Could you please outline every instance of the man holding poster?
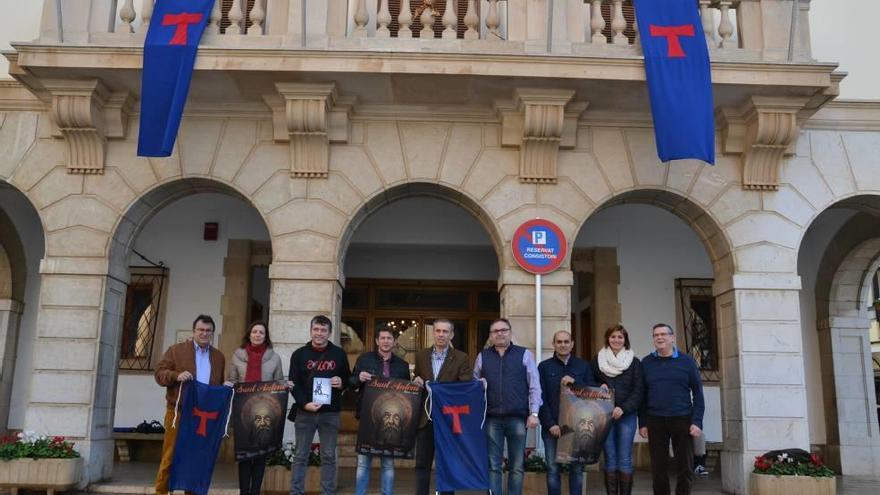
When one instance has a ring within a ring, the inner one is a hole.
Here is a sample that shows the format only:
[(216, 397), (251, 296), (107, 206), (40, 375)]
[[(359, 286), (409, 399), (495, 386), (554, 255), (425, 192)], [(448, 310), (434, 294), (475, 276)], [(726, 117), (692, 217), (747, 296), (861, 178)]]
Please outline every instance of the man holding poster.
[(312, 441), (317, 430), (319, 436), (321, 465), (321, 491), (325, 494), (336, 493), (336, 449), (339, 426), (341, 392), (348, 382), (351, 374), (346, 354), (342, 349), (329, 341), (332, 330), (332, 321), (323, 314), (313, 317), (310, 323), (310, 342), (295, 351), (291, 356), (288, 378), (294, 383), (292, 392), (297, 410), (295, 424), (296, 451), (292, 464), (291, 495), (304, 495), (306, 467)]
[[(362, 430), (365, 423), (369, 423), (377, 436), (370, 443), (372, 448), (368, 449), (359, 449), (356, 476), (356, 495), (365, 495), (369, 486), (370, 472), (373, 456), (373, 449), (400, 442), (404, 420), (407, 415), (412, 421), (414, 407), (406, 407), (406, 400), (386, 400), (381, 404), (370, 403), (367, 411), (362, 411), (362, 407), (366, 383), (379, 378), (394, 378), (409, 381), (409, 364), (391, 352), (396, 340), (390, 328), (385, 327), (378, 330), (375, 341), (376, 350), (360, 354), (351, 377), (351, 386), (359, 391), (356, 416), (361, 422)], [(394, 474), (393, 456), (378, 454), (381, 464), (381, 494), (388, 495), (393, 494)], [(362, 435), (360, 434), (357, 442), (361, 445)], [(416, 398), (420, 394), (416, 386)]]
[[(585, 360), (572, 355), (573, 340), (570, 333), (564, 330), (554, 333), (552, 341), (555, 352), (553, 356), (541, 362), (538, 367), (542, 392), (543, 404), (538, 412), (542, 427), (541, 432), (545, 447), (545, 456), (548, 467), (547, 480), (548, 495), (561, 495), (560, 466), (556, 456), (557, 442), (561, 435), (559, 408), (560, 404), (560, 389), (573, 384), (580, 387), (597, 385), (589, 365)], [(569, 494), (574, 495), (580, 494), (583, 477), (583, 463), (573, 462), (569, 467)]]

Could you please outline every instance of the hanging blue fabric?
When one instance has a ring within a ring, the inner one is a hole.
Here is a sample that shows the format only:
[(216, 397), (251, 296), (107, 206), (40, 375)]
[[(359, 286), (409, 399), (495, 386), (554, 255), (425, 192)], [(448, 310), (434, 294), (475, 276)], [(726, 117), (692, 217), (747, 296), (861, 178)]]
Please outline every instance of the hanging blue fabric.
[(172, 154), (189, 89), (198, 45), (209, 19), (215, 0), (157, 0), (144, 45), (141, 97), (140, 124), (137, 156), (166, 157)]
[(664, 162), (677, 159), (697, 159), (715, 165), (715, 133), (711, 70), (707, 45), (696, 4), (693, 0), (634, 0), (644, 57), (657, 149), (660, 160)]
[(228, 426), (230, 405), (234, 389), (224, 386), (211, 386), (193, 380), (184, 384), (182, 403), (179, 409), (180, 413), (177, 436), (168, 487), (170, 491), (181, 490), (192, 492), (198, 495), (207, 495), (220, 446)]
[(486, 403), (485, 390), (481, 380), (468, 382), (429, 382), (429, 389), (436, 456), (436, 490), (441, 492), (459, 490), (486, 490), (490, 489), (488, 474), (488, 447), (483, 425), (486, 413)]

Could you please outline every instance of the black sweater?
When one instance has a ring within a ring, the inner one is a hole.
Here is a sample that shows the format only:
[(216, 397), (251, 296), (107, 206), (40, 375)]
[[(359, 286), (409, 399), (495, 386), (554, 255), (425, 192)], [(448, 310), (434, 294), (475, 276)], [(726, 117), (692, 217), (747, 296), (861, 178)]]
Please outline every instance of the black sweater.
[(639, 414), (639, 426), (647, 426), (647, 416), (671, 417), (678, 416), (691, 416), (691, 423), (701, 428), (705, 408), (702, 385), (698, 366), (692, 357), (675, 349), (673, 357), (662, 357), (653, 352), (643, 358), (643, 370), (645, 374), (645, 384), (644, 388), (646, 397)]
[(610, 389), (614, 390), (615, 406), (621, 408), (626, 414), (638, 412), (643, 399), (644, 381), (642, 367), (638, 358), (634, 357), (630, 366), (619, 375), (615, 377), (610, 377), (604, 374), (599, 368), (598, 361), (598, 356), (591, 361), (594, 375), (600, 384), (607, 384)]
[[(294, 384), (292, 394), (298, 407), (302, 410), (306, 404), (312, 401), (313, 377), (320, 377), (330, 378), (338, 375), (341, 379), (343, 387), (348, 386), (351, 374), (346, 353), (339, 347), (329, 341), (324, 350), (318, 350), (308, 343), (295, 351), (290, 358), (289, 378)], [(333, 388), (331, 404), (322, 406), (318, 412), (339, 412), (340, 408), (341, 389)]]

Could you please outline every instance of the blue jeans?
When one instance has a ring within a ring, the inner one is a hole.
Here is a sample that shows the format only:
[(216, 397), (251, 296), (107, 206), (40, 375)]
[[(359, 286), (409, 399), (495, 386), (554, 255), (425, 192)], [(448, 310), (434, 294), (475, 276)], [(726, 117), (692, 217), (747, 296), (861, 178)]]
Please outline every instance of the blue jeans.
[(612, 423), (609, 433), (604, 445), (605, 463), (605, 470), (609, 472), (618, 471), (627, 474), (632, 474), (633, 470), (632, 456), (633, 444), (637, 421), (636, 413), (632, 412), (624, 415)]
[[(561, 495), (561, 483), (560, 464), (556, 461), (557, 443), (558, 439), (551, 436), (548, 430), (542, 428), (542, 438), (544, 443), (545, 455), (545, 459), (548, 467), (547, 478), (547, 490), (548, 495)], [(584, 466), (582, 463), (571, 463), (569, 466), (569, 495), (580, 495), (582, 486)]]
[[(357, 458), (356, 483), (356, 487), (355, 491), (356, 495), (365, 495), (369, 489), (370, 473), (370, 469), (374, 455), (370, 454), (359, 454)], [(394, 491), (394, 477), (395, 477), (393, 457), (389, 456), (377, 456), (381, 462), (381, 495), (392, 495)]]
[(319, 437), (321, 466), (320, 470), (321, 486), (321, 494), (326, 495), (336, 494), (336, 449), (340, 418), (338, 412), (315, 413), (299, 410), (294, 424), (295, 428), (296, 448), (295, 454), (292, 464), (292, 473), (290, 489), (290, 495), (304, 495), (304, 489), (307, 464), (312, 442), (316, 431)]
[(508, 474), (508, 495), (521, 495), (523, 487), (524, 465), (524, 456), (526, 437), (526, 418), (507, 416), (509, 417), (487, 417), (486, 422), (486, 433), (488, 446), (490, 487), (493, 495), (502, 495), (502, 467), (505, 441), (507, 442)]

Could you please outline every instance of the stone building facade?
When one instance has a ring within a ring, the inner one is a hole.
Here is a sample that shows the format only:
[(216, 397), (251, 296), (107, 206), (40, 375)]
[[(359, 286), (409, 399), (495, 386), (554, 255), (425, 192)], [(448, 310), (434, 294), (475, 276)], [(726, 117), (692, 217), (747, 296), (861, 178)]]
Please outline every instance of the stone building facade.
[[(624, 204), (643, 204), (666, 210), (685, 222), (701, 241), (711, 264), (719, 375), (724, 487), (732, 493), (745, 493), (753, 456), (774, 448), (820, 446), (843, 474), (880, 474), (880, 447), (870, 339), (880, 238), (880, 104), (833, 101), (842, 75), (809, 57), (808, 0), (698, 1), (712, 55), (717, 113), (717, 165), (691, 161), (659, 162), (655, 151), (642, 62), (625, 1), (460, 1), (463, 19), (438, 14), (436, 33), (406, 40), (398, 2), (338, 2), (268, 1), (237, 17), (218, 1), (218, 31), (204, 37), (186, 113), (173, 155), (165, 160), (136, 157), (141, 49), (152, 2), (78, 0), (59, 20), (54, 2), (46, 1), (40, 37), (7, 54), (15, 81), (0, 83), (0, 402), (8, 405), (15, 383), (23, 391), (20, 428), (73, 437), (87, 461), (86, 483), (110, 476), (122, 329), (133, 244), (152, 217), (172, 203), (193, 194), (216, 193), (243, 200), (265, 224), (269, 246), (231, 243), (223, 265), (222, 328), (243, 328), (249, 316), (245, 294), (251, 265), (268, 266), (270, 327), (283, 356), (307, 340), (308, 319), (320, 312), (341, 320), (347, 250), (360, 224), (383, 207), (408, 198), (437, 198), (462, 208), (483, 226), (497, 260), (498, 313), (512, 320), (519, 343), (534, 347), (534, 279), (515, 264), (509, 244), (516, 226), (533, 217), (553, 219), (572, 242), (595, 213)], [(573, 257), (543, 280), (543, 327), (571, 327), (578, 262), (598, 268), (599, 260)], [(813, 298), (805, 301), (800, 252), (813, 225), (833, 215), (817, 262)], [(595, 327), (622, 319), (614, 288), (595, 294), (592, 318)], [(822, 411), (824, 439), (813, 442), (810, 420)], [(30, 221), (40, 240), (30, 243), (20, 227)], [(222, 332), (220, 346), (234, 346), (239, 334)], [(820, 407), (808, 397), (814, 370)], [(806, 341), (817, 341), (818, 356), (806, 356)], [(805, 326), (805, 307), (815, 313), (813, 327)], [(0, 406), (3, 427), (11, 413)], [(539, 345), (550, 351), (549, 333)]]

